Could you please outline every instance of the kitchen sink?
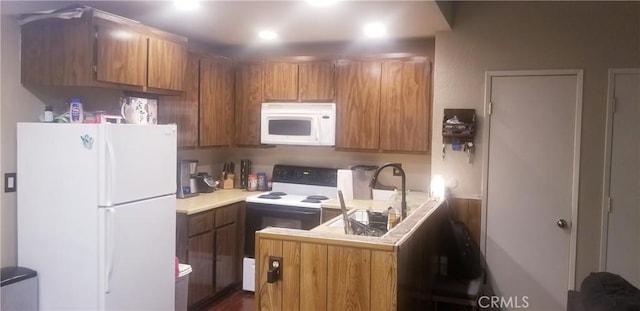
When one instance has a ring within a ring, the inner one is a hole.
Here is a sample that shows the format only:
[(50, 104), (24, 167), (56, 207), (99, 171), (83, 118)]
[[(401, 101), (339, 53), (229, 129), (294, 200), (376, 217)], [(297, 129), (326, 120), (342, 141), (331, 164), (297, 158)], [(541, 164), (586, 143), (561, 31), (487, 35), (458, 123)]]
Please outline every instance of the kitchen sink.
[[(364, 209), (356, 209), (348, 212), (348, 216), (352, 231), (348, 234), (372, 236), (383, 236), (387, 231), (387, 215), (380, 212)], [(333, 228), (344, 228), (344, 222), (342, 217), (341, 217), (326, 226), (328, 227)]]

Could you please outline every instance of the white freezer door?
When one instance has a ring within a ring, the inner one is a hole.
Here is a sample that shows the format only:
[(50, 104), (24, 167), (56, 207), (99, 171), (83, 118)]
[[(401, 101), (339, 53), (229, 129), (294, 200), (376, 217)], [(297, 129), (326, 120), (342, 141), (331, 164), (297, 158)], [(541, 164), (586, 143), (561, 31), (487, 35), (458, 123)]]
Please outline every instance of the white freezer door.
[(101, 230), (101, 277), (101, 310), (174, 310), (175, 278), (175, 195), (166, 196), (107, 208), (99, 208), (99, 214)]
[(108, 124), (101, 128), (102, 132), (100, 136), (104, 138), (101, 145), (100, 177), (99, 206), (112, 206), (124, 203), (175, 193), (177, 150), (176, 125), (144, 125), (122, 124)]

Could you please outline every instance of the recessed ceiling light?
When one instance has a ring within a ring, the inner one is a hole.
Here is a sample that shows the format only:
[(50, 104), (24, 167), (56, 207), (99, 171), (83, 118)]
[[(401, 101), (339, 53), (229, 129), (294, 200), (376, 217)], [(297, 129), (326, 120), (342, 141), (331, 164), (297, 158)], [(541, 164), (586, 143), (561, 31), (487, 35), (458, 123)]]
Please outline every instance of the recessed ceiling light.
[(310, 5), (320, 7), (324, 7), (329, 6), (334, 4), (339, 0), (307, 0), (307, 1)]
[(267, 30), (263, 30), (258, 33), (258, 35), (259, 37), (266, 40), (274, 40), (279, 36), (273, 31)]
[(374, 23), (369, 23), (364, 26), (364, 31), (365, 35), (369, 37), (376, 38), (382, 37), (386, 34), (386, 30), (385, 26), (381, 23), (377, 22), (372, 22)]
[(200, 5), (200, 1), (198, 0), (174, 0), (174, 3), (173, 1), (175, 7), (181, 10), (193, 10), (197, 9)]

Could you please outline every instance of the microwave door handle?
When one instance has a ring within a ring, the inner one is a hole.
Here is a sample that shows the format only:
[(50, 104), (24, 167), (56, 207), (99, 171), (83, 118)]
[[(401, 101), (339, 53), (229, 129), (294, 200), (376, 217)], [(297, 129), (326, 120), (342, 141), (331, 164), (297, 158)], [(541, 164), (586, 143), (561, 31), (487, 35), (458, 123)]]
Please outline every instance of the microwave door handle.
[(316, 128), (315, 133), (315, 141), (319, 143), (320, 143), (320, 121), (321, 123), (320, 117), (316, 116), (315, 119)]

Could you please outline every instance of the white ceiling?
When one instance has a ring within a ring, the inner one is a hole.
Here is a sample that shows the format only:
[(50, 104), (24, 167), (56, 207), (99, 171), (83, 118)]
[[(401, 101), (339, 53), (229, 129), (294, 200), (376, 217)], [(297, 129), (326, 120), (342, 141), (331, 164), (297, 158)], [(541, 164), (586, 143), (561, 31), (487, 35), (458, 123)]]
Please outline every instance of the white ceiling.
[(180, 11), (174, 8), (171, 1), (1, 1), (2, 14), (19, 14), (59, 8), (74, 4), (82, 4), (139, 21), (144, 24), (186, 36), (197, 41), (219, 45), (243, 45), (255, 43), (258, 29), (268, 28), (279, 33), (279, 37), (276, 43), (333, 42), (361, 40), (362, 36), (362, 28), (365, 23), (375, 21), (387, 24), (387, 39), (403, 39), (433, 37), (437, 31), (449, 30), (450, 27), (435, 1), (341, 1), (329, 7), (313, 7), (303, 0), (277, 1), (202, 1), (200, 8), (190, 12)]

